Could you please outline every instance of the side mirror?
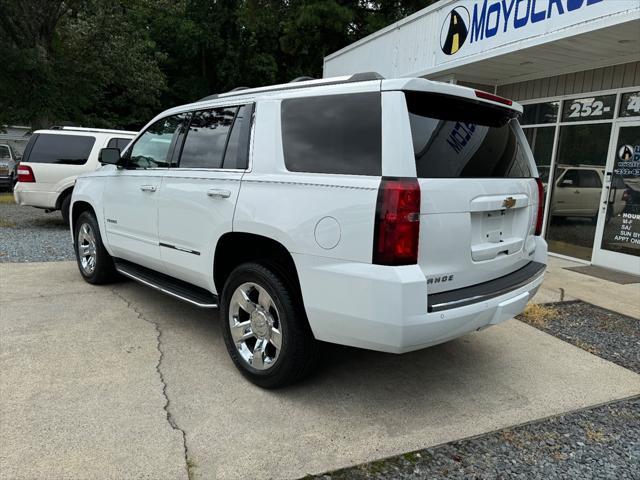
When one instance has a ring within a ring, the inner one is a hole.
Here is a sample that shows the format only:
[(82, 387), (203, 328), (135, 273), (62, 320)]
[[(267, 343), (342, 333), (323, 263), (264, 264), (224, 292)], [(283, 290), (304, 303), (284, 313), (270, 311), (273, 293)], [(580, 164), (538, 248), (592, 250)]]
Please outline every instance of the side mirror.
[(120, 149), (116, 148), (102, 148), (99, 153), (99, 163), (105, 164), (118, 165), (120, 161)]
[(560, 187), (569, 187), (573, 186), (574, 183), (572, 179), (563, 179), (560, 184)]

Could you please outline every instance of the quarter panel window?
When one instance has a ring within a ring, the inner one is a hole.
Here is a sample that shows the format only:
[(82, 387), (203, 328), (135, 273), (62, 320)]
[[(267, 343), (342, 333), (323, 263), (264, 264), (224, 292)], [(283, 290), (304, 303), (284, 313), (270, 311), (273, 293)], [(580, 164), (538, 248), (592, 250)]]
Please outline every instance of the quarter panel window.
[(239, 108), (231, 131), (223, 164), (223, 168), (234, 169), (246, 169), (248, 165), (249, 146), (251, 125), (251, 119), (253, 111), (253, 105), (244, 105)]
[(228, 137), (236, 115), (237, 107), (225, 107), (195, 112), (190, 123), (180, 158), (180, 168), (222, 168)]
[(37, 135), (31, 147), (27, 161), (33, 163), (63, 164), (72, 165), (82, 165), (86, 163), (90, 154), (96, 139), (91, 136), (43, 134), (43, 133)]
[(165, 168), (169, 167), (174, 150), (182, 136), (185, 126), (188, 121), (190, 114), (184, 113), (161, 119), (150, 126), (137, 140), (130, 150), (128, 166), (132, 168)]
[(381, 176), (381, 101), (379, 92), (296, 98), (284, 100), (281, 106), (282, 137), (285, 165), (288, 170), (302, 172)]

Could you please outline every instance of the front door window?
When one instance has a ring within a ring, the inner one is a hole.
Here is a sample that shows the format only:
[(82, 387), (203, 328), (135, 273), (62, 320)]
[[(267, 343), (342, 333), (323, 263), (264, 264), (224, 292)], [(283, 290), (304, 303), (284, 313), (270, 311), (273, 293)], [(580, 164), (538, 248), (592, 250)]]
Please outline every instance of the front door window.
[(130, 150), (127, 164), (128, 168), (142, 169), (155, 168), (169, 168), (175, 147), (180, 144), (183, 137), (185, 126), (188, 120), (190, 114), (180, 114), (167, 117), (157, 121), (150, 126), (136, 141)]

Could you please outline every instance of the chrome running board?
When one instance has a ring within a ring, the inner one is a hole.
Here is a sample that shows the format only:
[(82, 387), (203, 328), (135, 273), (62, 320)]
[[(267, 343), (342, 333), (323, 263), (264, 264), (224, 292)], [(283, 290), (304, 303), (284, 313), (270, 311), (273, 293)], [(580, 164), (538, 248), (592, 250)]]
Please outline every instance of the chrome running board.
[(219, 309), (218, 297), (210, 292), (206, 290), (169, 276), (121, 259), (115, 259), (115, 268), (121, 274), (133, 280), (176, 298), (202, 308)]

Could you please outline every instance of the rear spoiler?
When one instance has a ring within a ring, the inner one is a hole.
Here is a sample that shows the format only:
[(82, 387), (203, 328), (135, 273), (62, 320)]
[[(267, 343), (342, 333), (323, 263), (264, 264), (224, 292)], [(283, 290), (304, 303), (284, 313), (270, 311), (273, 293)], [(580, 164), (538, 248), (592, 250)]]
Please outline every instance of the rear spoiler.
[(382, 80), (381, 91), (410, 91), (441, 94), (446, 95), (463, 98), (488, 104), (489, 105), (505, 108), (516, 112), (522, 115), (523, 107), (518, 103), (491, 93), (462, 86), (442, 82), (432, 81), (421, 78), (396, 79)]

